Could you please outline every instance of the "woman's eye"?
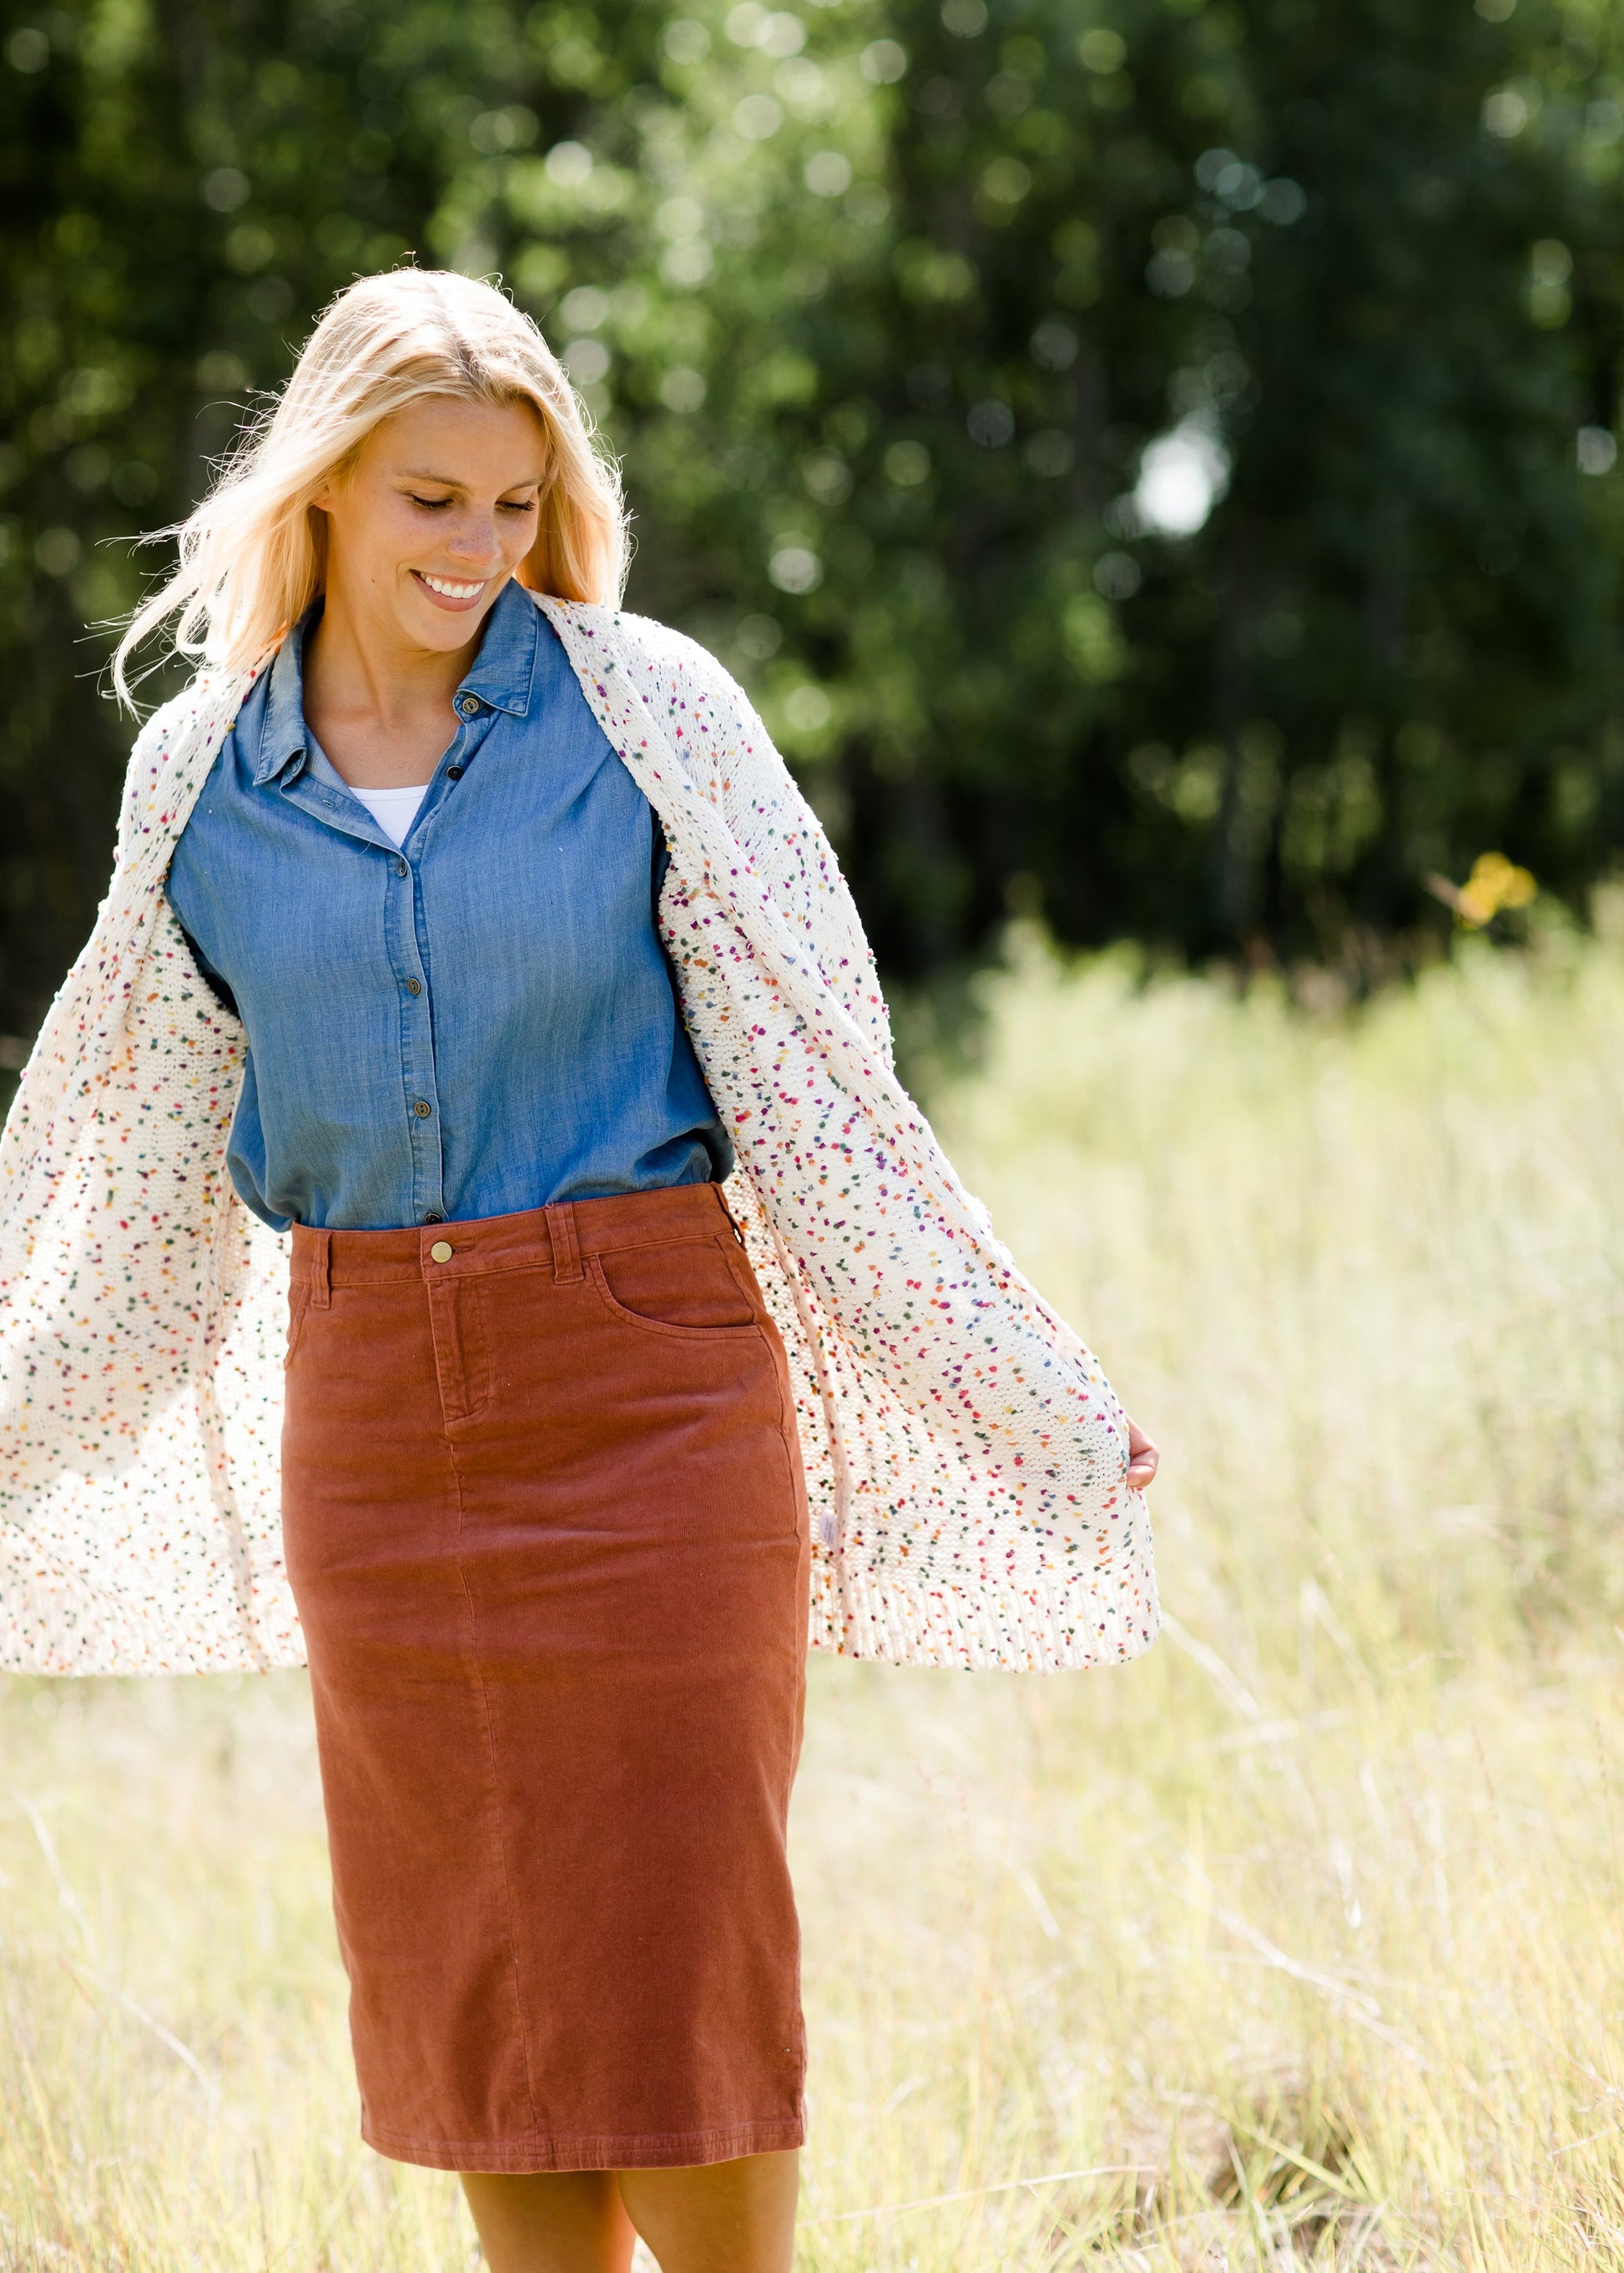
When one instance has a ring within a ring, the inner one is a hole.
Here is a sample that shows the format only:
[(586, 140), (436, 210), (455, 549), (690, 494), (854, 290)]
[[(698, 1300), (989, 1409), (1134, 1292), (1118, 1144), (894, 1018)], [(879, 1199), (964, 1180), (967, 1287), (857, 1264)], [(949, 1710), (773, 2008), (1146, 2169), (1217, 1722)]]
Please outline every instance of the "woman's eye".
[(449, 506), (451, 500), (448, 497), (436, 498), (425, 498), (413, 493), (408, 493), (412, 503), (428, 511), (440, 511)]
[(502, 505), (504, 510), (526, 514), (535, 511), (535, 500), (524, 501), (503, 500)]

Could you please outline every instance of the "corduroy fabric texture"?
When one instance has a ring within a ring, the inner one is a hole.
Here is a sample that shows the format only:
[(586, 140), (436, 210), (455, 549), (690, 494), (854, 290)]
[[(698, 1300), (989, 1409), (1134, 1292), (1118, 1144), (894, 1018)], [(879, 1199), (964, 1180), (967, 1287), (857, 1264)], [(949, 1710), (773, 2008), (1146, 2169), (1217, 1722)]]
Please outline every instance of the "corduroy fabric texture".
[[(893, 1072), (885, 1007), (859, 919), (828, 843), (742, 690), (685, 635), (622, 611), (541, 598), (596, 715), (664, 824), (671, 852), (660, 914), (690, 1036), (738, 1156), (726, 1196), (788, 1352), (814, 1524), (811, 1644), (863, 1657), (970, 1668), (1053, 1669), (1127, 1660), (1154, 1639), (1158, 1616), (1147, 1509), (1125, 1486), (1127, 1424), (1097, 1361), (1020, 1273)], [(202, 985), (161, 889), (169, 855), (250, 679), (207, 673), (147, 723), (132, 757), (113, 881), (92, 936), (45, 1021), (0, 1148), (0, 1665), (55, 1673), (204, 1670), (297, 1662), (303, 1649), (282, 1564), (276, 1498), (285, 1246), (241, 1207), (223, 1172), (226, 1138), (242, 1074), (242, 1031)]]
[(408, 1231), (294, 1231), (283, 1475), (288, 1564), (305, 1633), (365, 2138), (392, 2158), (444, 2169), (521, 2172), (705, 2164), (799, 2146), (804, 2135), (798, 1931), (786, 1838), (803, 1714), (808, 1597), (807, 1514), (785, 1356), (714, 1185), (700, 1183)]

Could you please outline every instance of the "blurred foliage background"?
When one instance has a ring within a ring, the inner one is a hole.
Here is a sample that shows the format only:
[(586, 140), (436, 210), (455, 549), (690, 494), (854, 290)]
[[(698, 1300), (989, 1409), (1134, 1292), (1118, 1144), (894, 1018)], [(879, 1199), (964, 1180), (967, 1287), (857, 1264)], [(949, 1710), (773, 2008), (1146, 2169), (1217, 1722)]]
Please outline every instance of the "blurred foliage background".
[(1618, 577), (1624, 544), (1615, 437), (1624, 320), (1624, 7), (1607, 0), (94, 0), (30, 12), (12, 0), (0, 45), (0, 1027), (26, 1037), (85, 935), (104, 881), (127, 727), (105, 694), (106, 629), (155, 564), (125, 540), (184, 514), (258, 392), (278, 386), (317, 311), (352, 275), (409, 259), (500, 275), (550, 335), (624, 466), (638, 521), (629, 604), (690, 628), (746, 680), (836, 839), (891, 977), (918, 983), (972, 965), (1013, 910), (1079, 945), (1132, 934), (1180, 954), (1318, 963), (1357, 983), (1424, 953), (1451, 919), (1425, 885), (1500, 849), (1577, 913), (1624, 837)]

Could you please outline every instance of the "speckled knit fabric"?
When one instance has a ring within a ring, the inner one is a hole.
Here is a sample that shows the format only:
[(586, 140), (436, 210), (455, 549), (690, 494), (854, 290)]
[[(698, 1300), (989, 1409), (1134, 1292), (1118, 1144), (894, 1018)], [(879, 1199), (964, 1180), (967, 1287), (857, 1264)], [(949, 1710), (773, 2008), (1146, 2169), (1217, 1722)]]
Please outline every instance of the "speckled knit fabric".
[[(672, 854), (660, 915), (699, 1061), (738, 1152), (726, 1195), (789, 1352), (816, 1531), (812, 1646), (869, 1658), (972, 1668), (1053, 1669), (1128, 1659), (1154, 1639), (1158, 1612), (1143, 1499), (1126, 1489), (1124, 1419), (1096, 1361), (1021, 1276), (893, 1074), (885, 1007), (856, 912), (825, 838), (743, 693), (708, 653), (680, 634), (625, 611), (543, 599), (600, 723), (663, 821)], [(161, 889), (169, 855), (251, 679), (207, 673), (147, 723), (131, 759), (113, 881), (93, 934), (46, 1019), (0, 1144), (0, 1666), (79, 1674), (229, 1669), (299, 1662), (302, 1641), (282, 1568), (277, 1504), (287, 1249), (237, 1201), (223, 1161), (242, 1070), (242, 1031), (200, 981)]]

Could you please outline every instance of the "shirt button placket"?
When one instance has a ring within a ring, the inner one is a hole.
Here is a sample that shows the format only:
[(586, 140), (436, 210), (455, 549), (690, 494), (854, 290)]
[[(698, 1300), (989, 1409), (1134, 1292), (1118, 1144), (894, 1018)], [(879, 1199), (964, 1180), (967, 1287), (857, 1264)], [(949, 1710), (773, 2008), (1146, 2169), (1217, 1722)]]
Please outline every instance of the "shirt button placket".
[[(437, 1130), (428, 1127), (436, 1116), (432, 1098), (414, 1092), (425, 1077), (431, 1084), (434, 1076), (432, 1042), (425, 1016), (428, 1002), (423, 980), (409, 971), (402, 981), (411, 1001), (403, 1022), (402, 1074), (407, 1095), (415, 1214), (425, 1222), (444, 1221), (442, 1186), (443, 1166)], [(417, 894), (415, 889), (392, 906), (388, 946), (397, 971), (417, 953)], [(397, 879), (412, 879), (412, 865), (401, 855), (392, 863)]]
[(417, 1197), (420, 1220), (444, 1220), (442, 1197), (443, 1166), (435, 1121), (435, 1106), (430, 1099), (418, 1094), (409, 1100), (409, 1117), (414, 1174), (414, 1189)]

